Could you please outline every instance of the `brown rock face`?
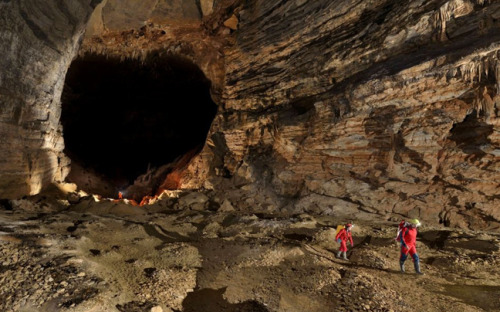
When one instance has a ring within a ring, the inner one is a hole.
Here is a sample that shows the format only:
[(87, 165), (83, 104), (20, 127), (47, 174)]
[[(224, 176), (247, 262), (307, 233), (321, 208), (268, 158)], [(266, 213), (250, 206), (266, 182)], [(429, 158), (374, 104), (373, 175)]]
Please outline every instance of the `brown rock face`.
[[(65, 4), (53, 0), (47, 5), (25, 1), (18, 3), (4, 1), (0, 4), (1, 10), (2, 37), (1, 52), (8, 56), (0, 61), (0, 80), (2, 105), (0, 125), (3, 137), (0, 170), (0, 198), (14, 198), (37, 193), (51, 182), (63, 180), (69, 172), (70, 161), (63, 153), (65, 143), (62, 137), (63, 130), (60, 124), (61, 108), (60, 100), (66, 73), (72, 60), (80, 50), (80, 55), (93, 54), (115, 57), (119, 60), (129, 57), (139, 62), (154, 54), (181, 57), (195, 62), (213, 82), (213, 94), (219, 94), (223, 79), (222, 57), (219, 47), (212, 44), (212, 40), (200, 32), (201, 10), (194, 1), (156, 1), (152, 8), (147, 2), (127, 1), (96, 1), (71, 1)], [(91, 39), (85, 41), (83, 47), (79, 50), (87, 23), (87, 37)], [(154, 23), (161, 22), (165, 19), (170, 23), (156, 27)], [(204, 1), (205, 9), (209, 7), (209, 1)]]
[(482, 226), (491, 221), (499, 222), (500, 161), (498, 82), (498, 40), (496, 16), (500, 11), (500, 4), (483, 1), (415, 1), (408, 3), (393, 1), (376, 1), (356, 3), (351, 1), (250, 1), (239, 13), (237, 43), (226, 51), (226, 83), (222, 100), (223, 110), (216, 120), (211, 141), (213, 148), (208, 148), (200, 161), (214, 165), (213, 173), (230, 177), (232, 184), (244, 189), (243, 196), (249, 207), (272, 207), (290, 211), (312, 211), (330, 214), (354, 214), (360, 210), (384, 215), (395, 213), (458, 226)]
[(68, 159), (61, 153), (64, 146), (59, 121), (61, 112), (59, 101), (64, 81), (64, 76), (72, 58), (76, 54), (79, 39), (82, 35), (88, 18), (99, 1), (92, 0), (48, 1), (4, 1), (0, 2), (0, 85), (0, 134), (1, 138), (0, 161), (0, 198), (14, 198), (37, 193), (51, 181), (64, 179), (67, 173)]
[[(89, 35), (82, 44), (80, 56), (89, 52), (119, 57), (140, 59), (155, 50), (188, 58), (199, 67), (212, 83), (212, 96), (220, 106), (204, 149), (175, 180), (183, 188), (212, 188), (241, 203), (241, 208), (290, 212), (312, 211), (325, 214), (350, 215), (367, 212), (384, 216), (405, 215), (447, 225), (470, 227), (485, 226), (498, 227), (500, 222), (500, 77), (498, 55), (500, 4), (495, 1), (474, 0), (368, 1), (204, 1), (144, 2), (108, 0), (97, 8), (90, 22)], [(0, 22), (10, 30), (0, 32), (3, 39), (0, 49), (6, 57), (0, 60), (1, 122), (4, 151), (0, 168), (0, 197), (13, 197), (36, 192), (46, 183), (65, 176), (68, 161), (62, 154), (59, 99), (64, 75), (76, 50), (82, 28), (96, 2), (75, 1), (62, 5), (50, 0), (40, 11), (26, 1), (0, 3)]]
[(203, 12), (209, 11), (210, 5), (210, 1), (204, 1), (199, 8), (196, 0), (145, 0), (141, 1), (129, 0), (104, 0), (94, 13), (89, 24), (86, 35), (88, 37), (101, 34), (103, 30), (110, 31), (123, 31), (133, 29), (138, 29), (150, 22), (169, 24), (178, 23), (184, 23), (187, 21), (200, 21)]

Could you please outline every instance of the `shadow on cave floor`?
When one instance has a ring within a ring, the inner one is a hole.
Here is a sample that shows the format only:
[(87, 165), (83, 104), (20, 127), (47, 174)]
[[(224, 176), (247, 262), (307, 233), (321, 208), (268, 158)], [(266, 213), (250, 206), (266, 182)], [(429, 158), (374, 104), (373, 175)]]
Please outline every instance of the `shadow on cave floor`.
[(226, 289), (225, 287), (220, 289), (202, 289), (189, 293), (183, 302), (183, 312), (268, 312), (269, 310), (263, 305), (257, 301), (251, 300), (236, 304), (232, 304), (226, 301), (223, 296)]
[(464, 301), (468, 304), (478, 307), (485, 311), (499, 311), (500, 303), (500, 286), (470, 285), (444, 285), (445, 290), (441, 293), (445, 295), (454, 297)]

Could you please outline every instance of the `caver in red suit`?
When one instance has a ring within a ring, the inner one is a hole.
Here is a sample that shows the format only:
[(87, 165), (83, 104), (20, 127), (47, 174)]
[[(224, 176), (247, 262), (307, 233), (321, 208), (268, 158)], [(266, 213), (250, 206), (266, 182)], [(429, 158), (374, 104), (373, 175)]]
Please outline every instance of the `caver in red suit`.
[(399, 235), (400, 240), (401, 244), (400, 265), (401, 272), (404, 273), (405, 271), (404, 264), (409, 254), (412, 256), (414, 263), (415, 270), (417, 274), (422, 274), (420, 270), (419, 257), (417, 253), (416, 248), (417, 226), (421, 225), (417, 219), (413, 219), (406, 223), (402, 229)]
[(348, 260), (346, 255), (347, 249), (347, 241), (349, 241), (352, 248), (353, 244), (353, 241), (351, 231), (353, 225), (349, 223), (344, 226), (344, 228), (339, 231), (335, 238), (336, 241), (340, 241), (340, 248), (337, 254), (337, 256), (339, 259), (342, 253), (343, 255), (343, 259)]

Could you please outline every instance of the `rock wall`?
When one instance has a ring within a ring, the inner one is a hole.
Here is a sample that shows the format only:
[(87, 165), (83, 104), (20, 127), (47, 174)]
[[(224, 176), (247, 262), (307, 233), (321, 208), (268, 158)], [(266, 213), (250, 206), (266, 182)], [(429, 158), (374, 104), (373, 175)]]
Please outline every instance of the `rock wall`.
[(21, 0), (15, 1), (5, 0), (0, 2), (0, 79), (0, 198), (14, 198), (38, 193), (42, 187), (52, 181), (64, 179), (67, 172), (68, 159), (62, 154), (64, 143), (62, 139), (59, 121), (61, 111), (59, 103), (66, 71), (78, 47), (78, 40), (82, 35), (89, 17), (99, 0), (38, 1), (34, 0)]
[[(199, 54), (200, 66), (221, 86), (223, 79), (219, 52), (209, 44), (204, 44), (199, 37), (201, 16), (210, 12), (214, 1), (148, 1), (78, 0), (65, 1), (55, 0), (41, 2), (32, 0), (10, 1), (0, 1), (0, 53), (4, 56), (0, 60), (0, 123), (1, 144), (0, 157), (0, 198), (17, 198), (38, 193), (51, 182), (64, 180), (70, 169), (70, 160), (63, 154), (64, 145), (60, 120), (61, 110), (60, 99), (66, 73), (71, 62), (78, 53), (115, 53), (123, 57), (140, 57), (152, 51), (169, 50), (181, 51), (188, 57)], [(166, 29), (183, 33), (171, 35), (161, 29), (144, 29), (156, 22), (167, 23)], [(147, 46), (137, 45), (126, 47), (129, 37), (148, 40)], [(99, 37), (97, 44), (90, 39), (80, 46), (86, 32), (86, 38)], [(109, 33), (109, 38), (115, 45), (102, 41), (102, 37)], [(188, 33), (183, 43), (176, 40)], [(182, 30), (175, 26), (182, 23)], [(105, 51), (98, 49), (105, 45)], [(121, 35), (127, 40), (119, 40)]]
[(195, 21), (200, 21), (204, 11), (208, 11), (210, 7), (208, 1), (204, 1), (205, 5), (203, 8), (199, 1), (191, 0), (145, 0), (141, 1), (133, 0), (104, 0), (96, 9), (89, 23), (86, 35), (88, 37), (101, 34), (105, 31), (111, 32), (128, 30), (133, 29), (138, 29), (144, 26), (149, 22), (167, 24), (184, 23), (188, 20)]
[[(355, 214), (360, 211), (372, 212), (383, 216), (404, 215), (455, 226), (498, 226), (500, 218), (500, 111), (498, 57), (500, 4), (496, 1), (455, 0), (451, 1), (263, 1), (253, 0), (240, 7), (236, 43), (225, 52), (226, 72), (221, 114), (217, 117), (207, 147), (190, 169), (194, 174), (186, 174), (185, 187), (204, 186), (217, 189), (234, 188), (234, 200), (245, 203), (251, 209), (267, 209), (293, 212), (310, 211), (328, 214)], [(209, 179), (199, 179), (204, 173)]]
[[(182, 174), (182, 188), (210, 188), (224, 193), (228, 200), (239, 203), (242, 208), (290, 212), (308, 211), (317, 213), (354, 215), (361, 211), (385, 216), (404, 215), (455, 226), (472, 227), (483, 226), (498, 227), (500, 220), (500, 103), (499, 96), (500, 2), (492, 0), (420, 0), (412, 1), (378, 0), (373, 1), (329, 0), (306, 1), (254, 0), (143, 2), (107, 0), (98, 7), (90, 22), (89, 33), (79, 53), (98, 53), (140, 58), (153, 51), (183, 55), (193, 60), (213, 83), (212, 93), (220, 107), (203, 151)], [(64, 74), (73, 56), (84, 25), (98, 1), (72, 1), (68, 3), (54, 0), (42, 6), (34, 1), (0, 1), (1, 45), (0, 76), (2, 151), (0, 197), (13, 197), (37, 192), (43, 183), (64, 176), (67, 161), (62, 154), (58, 104)], [(137, 14), (132, 18), (128, 13), (131, 9)]]
[[(104, 0), (96, 9), (90, 18), (82, 45), (79, 51), (79, 55), (94, 54), (142, 60), (153, 54), (161, 57), (171, 55), (188, 59), (197, 65), (212, 83), (212, 95), (219, 101), (224, 82), (224, 66), (223, 49), (227, 44), (227, 38), (217, 33), (211, 34), (204, 29), (202, 21), (203, 15), (208, 20), (214, 16), (225, 15), (218, 12), (210, 15), (211, 10), (218, 1), (208, 0), (201, 1), (187, 0), (177, 0), (173, 1), (161, 0), (138, 2), (134, 0), (124, 1)], [(226, 6), (220, 6), (219, 11), (223, 11)], [(212, 26), (217, 27), (218, 23), (213, 21)]]

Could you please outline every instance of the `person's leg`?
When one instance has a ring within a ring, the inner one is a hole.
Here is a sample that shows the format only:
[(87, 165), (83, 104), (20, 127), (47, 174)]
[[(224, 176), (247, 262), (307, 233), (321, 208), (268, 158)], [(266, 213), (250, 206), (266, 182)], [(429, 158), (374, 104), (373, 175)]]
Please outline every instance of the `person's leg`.
[(404, 264), (407, 258), (408, 254), (408, 250), (405, 246), (401, 246), (400, 261), (400, 269), (401, 273), (405, 273), (405, 269)]
[(342, 253), (343, 256), (345, 260), (346, 259), (347, 243), (345, 241), (341, 241), (340, 246), (339, 253), (338, 251), (337, 257), (340, 258)]
[(414, 268), (416, 273), (419, 274), (423, 274), (420, 269), (420, 263), (418, 254), (416, 253), (416, 249), (417, 248), (413, 247), (409, 250), (410, 255), (412, 256), (414, 263)]
[(343, 253), (343, 259), (345, 260), (349, 260), (347, 257), (346, 252), (345, 250)]

